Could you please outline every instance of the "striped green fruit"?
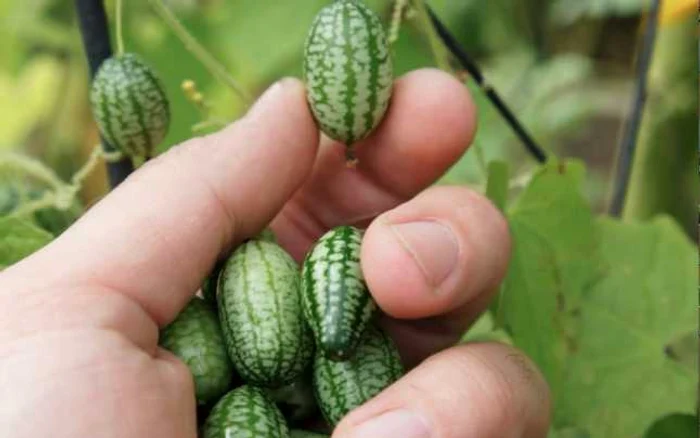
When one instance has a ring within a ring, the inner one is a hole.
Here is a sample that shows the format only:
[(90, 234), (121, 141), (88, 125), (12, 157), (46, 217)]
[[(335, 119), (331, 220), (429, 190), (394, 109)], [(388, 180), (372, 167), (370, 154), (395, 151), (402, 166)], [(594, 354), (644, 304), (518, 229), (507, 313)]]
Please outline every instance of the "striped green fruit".
[(291, 426), (299, 425), (314, 416), (318, 413), (318, 407), (313, 389), (311, 368), (300, 377), (300, 378), (289, 384), (279, 388), (267, 390), (268, 395), (272, 398)]
[[(215, 306), (217, 305), (217, 298), (216, 298), (220, 274), (225, 264), (225, 260), (219, 259), (216, 263), (209, 275), (205, 280), (201, 288), (203, 298)], [(263, 240), (276, 243), (276, 238), (273, 231), (268, 227), (251, 240)]]
[(194, 298), (190, 302), (174, 321), (162, 330), (160, 338), (160, 345), (174, 354), (187, 364), (194, 378), (196, 396), (199, 404), (204, 404), (216, 400), (230, 388), (234, 374), (234, 370), (227, 353), (222, 333), (216, 313), (211, 309), (210, 305), (200, 298)]
[(293, 430), (292, 429), (290, 438), (331, 438), (327, 435), (320, 434), (313, 432), (301, 430)]
[(365, 284), (360, 264), (361, 231), (351, 226), (342, 226), (325, 233), (306, 257), (302, 270), (302, 302), (305, 316), (314, 334), (317, 348), (329, 358), (335, 360), (344, 360), (351, 357), (376, 309), (376, 305)]
[(135, 54), (127, 53), (110, 58), (103, 62), (92, 83), (90, 91), (90, 100), (93, 113), (102, 134), (107, 142), (139, 163), (151, 157), (155, 148), (166, 136), (170, 121), (170, 111), (169, 102), (161, 83), (151, 68), (147, 65)]
[(263, 387), (278, 387), (294, 381), (310, 366), (313, 355), (313, 338), (303, 318), (299, 286), (299, 270), (293, 259), (278, 244), (260, 240), (251, 240), (241, 245), (227, 261), (220, 277), (217, 298), (220, 318), (228, 350), (236, 369), (246, 382)]
[(344, 362), (331, 361), (321, 354), (316, 355), (314, 363), (314, 387), (318, 403), (324, 416), (328, 422), (334, 426), (349, 412), (372, 398), (401, 377), (404, 372), (398, 352), (393, 342), (388, 335), (378, 328), (372, 325), (365, 334), (353, 358)]
[(232, 391), (227, 394), (214, 406), (203, 427), (203, 438), (290, 438), (289, 429), (285, 422), (283, 415), (262, 389), (246, 385)]
[(349, 146), (370, 134), (381, 121), (388, 107), (393, 88), (393, 68), (386, 34), (380, 19), (361, 0), (337, 0), (319, 12), (312, 25), (306, 41), (304, 52), (304, 74), (307, 87), (307, 97), (314, 115), (322, 131), (331, 138), (338, 140)]

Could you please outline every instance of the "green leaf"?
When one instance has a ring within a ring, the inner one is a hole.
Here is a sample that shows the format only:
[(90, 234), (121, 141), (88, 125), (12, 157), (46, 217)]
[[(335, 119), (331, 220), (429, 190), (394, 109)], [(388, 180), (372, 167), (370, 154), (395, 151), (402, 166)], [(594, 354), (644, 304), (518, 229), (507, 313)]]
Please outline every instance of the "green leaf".
[(488, 166), (488, 178), (486, 190), (486, 195), (502, 212), (505, 208), (507, 200), (509, 184), (509, 168), (507, 163), (503, 161), (492, 161)]
[(577, 311), (583, 291), (599, 276), (600, 270), (597, 255), (598, 238), (592, 213), (580, 191), (582, 167), (578, 164), (550, 162), (535, 175), (510, 212), (509, 222), (514, 243), (510, 266), (497, 307), (497, 321), (508, 329), (516, 346), (525, 351), (537, 364), (547, 379), (555, 395), (559, 395), (569, 347), (576, 334), (570, 315)]
[(697, 360), (698, 354), (698, 331), (692, 330), (669, 341), (665, 348), (666, 355), (676, 361), (690, 367), (694, 366)]
[(644, 436), (644, 438), (696, 438), (698, 429), (698, 419), (695, 415), (681, 414), (671, 414), (655, 422), (649, 429)]
[(497, 342), (512, 345), (512, 340), (506, 331), (496, 327), (492, 313), (488, 312), (482, 314), (463, 336), (461, 342), (467, 343), (470, 342)]
[(694, 411), (697, 380), (695, 364), (685, 363), (668, 354), (668, 345), (696, 328), (697, 252), (678, 226), (669, 218), (660, 218), (648, 224), (624, 224), (606, 218), (597, 224), (601, 232), (601, 257), (605, 267), (605, 275), (585, 293), (580, 318), (580, 338), (576, 340), (575, 349), (567, 368), (566, 384), (559, 394), (557, 417), (558, 423), (584, 425), (594, 437), (640, 437), (655, 419), (670, 413), (690, 413)]
[(587, 1), (575, 0), (558, 0), (553, 4), (552, 15), (555, 21), (561, 24), (570, 24), (579, 19), (586, 17), (592, 17), (599, 18), (611, 16), (628, 16), (637, 14), (641, 12), (647, 3), (641, 0), (591, 0)]
[(15, 218), (0, 218), (0, 268), (10, 266), (34, 252), (50, 242), (54, 238), (51, 234), (36, 226), (31, 222), (22, 220)]

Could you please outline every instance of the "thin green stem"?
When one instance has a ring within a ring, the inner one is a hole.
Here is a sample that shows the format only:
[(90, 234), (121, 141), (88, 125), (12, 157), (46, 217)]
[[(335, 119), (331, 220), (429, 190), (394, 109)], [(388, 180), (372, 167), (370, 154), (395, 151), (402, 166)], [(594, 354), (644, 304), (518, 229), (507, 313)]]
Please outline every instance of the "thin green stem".
[(24, 203), (10, 215), (16, 217), (25, 216), (45, 208), (51, 207), (61, 210), (67, 210), (72, 204), (87, 177), (91, 174), (100, 162), (100, 158), (104, 157), (108, 159), (114, 157), (104, 151), (101, 145), (97, 145), (91, 153), (88, 159), (73, 176), (70, 184), (63, 181), (50, 169), (39, 162), (22, 156), (18, 154), (4, 154), (0, 159), (0, 171), (8, 170), (22, 173), (48, 185), (51, 189), (44, 193), (40, 198)]
[(391, 24), (388, 39), (390, 44), (394, 44), (398, 40), (401, 24), (403, 17), (404, 12), (408, 4), (408, 0), (395, 0), (395, 4), (392, 16)]
[[(107, 151), (102, 148), (102, 150), (101, 154), (106, 163), (113, 163), (118, 162), (124, 159), (125, 157), (123, 152), (119, 151)], [(101, 147), (101, 145), (97, 145), (96, 147)]]
[(87, 160), (79, 170), (75, 173), (71, 179), (71, 184), (73, 188), (76, 192), (80, 189), (85, 179), (89, 176), (99, 163), (100, 158), (104, 155), (103, 148), (98, 144), (93, 150)]
[(473, 149), (478, 166), (485, 179), (488, 175), (488, 165), (482, 147), (481, 142), (474, 142), (472, 149)]
[(413, 0), (413, 5), (417, 13), (420, 26), (428, 39), (432, 53), (438, 67), (443, 70), (454, 74), (450, 61), (450, 54), (440, 38), (433, 25), (424, 0)]
[(21, 204), (23, 205), (13, 211), (7, 216), (17, 218), (27, 216), (45, 208), (54, 207), (57, 205), (57, 196), (56, 192), (47, 192), (38, 199)]
[(221, 81), (230, 88), (249, 105), (252, 101), (251, 95), (228, 73), (223, 65), (218, 62), (208, 50), (204, 47), (191, 35), (167, 6), (160, 0), (148, 0), (155, 11), (170, 28), (181, 41), (189, 52), (202, 63), (207, 70), (215, 77)]
[(122, 0), (116, 0), (115, 4), (116, 10), (116, 35), (117, 51), (117, 55), (122, 55), (124, 52), (123, 27), (123, 4)]
[(216, 118), (218, 119), (208, 119), (198, 123), (192, 126), (192, 133), (200, 133), (210, 129), (217, 130), (221, 129), (226, 126), (231, 122), (226, 120)]
[(497, 208), (505, 213), (509, 188), (509, 165), (504, 161), (492, 161), (488, 166), (488, 178), (486, 190), (486, 195), (494, 204)]
[(59, 190), (65, 187), (65, 182), (60, 179), (52, 170), (41, 163), (32, 159), (19, 154), (9, 152), (0, 155), (0, 173), (7, 171), (13, 171), (20, 172), (36, 180), (40, 181), (55, 190)]

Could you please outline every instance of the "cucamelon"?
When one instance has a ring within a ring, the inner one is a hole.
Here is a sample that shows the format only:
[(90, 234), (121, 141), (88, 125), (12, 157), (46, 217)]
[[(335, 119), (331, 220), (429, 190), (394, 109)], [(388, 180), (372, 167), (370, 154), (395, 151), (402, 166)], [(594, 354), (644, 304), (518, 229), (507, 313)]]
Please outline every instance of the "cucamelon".
[(113, 56), (102, 63), (92, 83), (90, 91), (90, 100), (93, 113), (100, 130), (106, 141), (133, 159), (136, 163), (141, 163), (152, 156), (155, 148), (166, 136), (170, 121), (170, 111), (169, 102), (161, 82), (151, 68), (137, 55), (130, 53)]
[(307, 97), (313, 113), (322, 131), (330, 137), (350, 146), (370, 134), (382, 119), (388, 107), (393, 88), (393, 68), (386, 33), (380, 20), (373, 11), (360, 0), (337, 0), (320, 11), (313, 22), (305, 44), (304, 55), (304, 74), (307, 87)]
[(306, 257), (302, 270), (302, 303), (305, 316), (314, 334), (317, 348), (331, 360), (344, 360), (351, 357), (362, 335), (376, 310), (376, 305), (365, 284), (360, 264), (360, 252), (362, 235), (360, 230), (349, 226), (340, 226), (322, 236)]
[(214, 401), (229, 389), (234, 375), (234, 370), (227, 353), (223, 337), (216, 314), (206, 302), (199, 298), (194, 298), (190, 302), (174, 321), (162, 330), (160, 338), (160, 345), (180, 358), (189, 368), (193, 376), (195, 384), (195, 391), (198, 404), (204, 404)]
[(247, 383), (265, 387), (277, 387), (290, 383), (299, 377), (310, 364), (313, 356), (313, 338), (304, 320), (301, 308), (298, 267), (292, 258), (279, 245), (267, 241), (251, 240), (241, 245), (227, 261), (220, 277), (217, 297), (219, 314), (229, 354), (237, 371)]
[(355, 354), (350, 360), (343, 362), (331, 361), (321, 354), (316, 354), (314, 365), (314, 387), (318, 403), (324, 416), (329, 423), (334, 426), (349, 412), (372, 398), (401, 377), (404, 372), (398, 352), (393, 342), (386, 333), (372, 324), (365, 334)]
[[(203, 283), (201, 289), (203, 298), (209, 302), (216, 306), (216, 298), (220, 274), (225, 264), (225, 260), (219, 259), (212, 270)], [(276, 243), (276, 238), (273, 231), (268, 226), (252, 240), (262, 240)]]
[(282, 414), (262, 389), (246, 385), (229, 392), (214, 406), (203, 427), (203, 438), (289, 438), (289, 431)]

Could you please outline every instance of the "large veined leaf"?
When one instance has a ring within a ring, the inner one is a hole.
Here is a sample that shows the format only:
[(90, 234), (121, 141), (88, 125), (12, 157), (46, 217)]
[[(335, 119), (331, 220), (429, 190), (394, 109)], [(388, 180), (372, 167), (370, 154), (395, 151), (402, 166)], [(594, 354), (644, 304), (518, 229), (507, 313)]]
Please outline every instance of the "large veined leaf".
[(558, 400), (557, 421), (586, 426), (593, 437), (639, 438), (658, 417), (673, 413), (694, 413), (697, 382), (696, 361), (679, 360), (668, 348), (695, 331), (697, 323), (697, 251), (676, 223), (666, 217), (649, 223), (631, 224), (605, 219), (599, 223), (601, 234), (601, 255), (606, 272), (597, 283), (586, 292), (581, 310), (580, 333), (569, 361), (565, 385)]
[(508, 274), (497, 305), (497, 321), (509, 331), (515, 344), (522, 349), (536, 362), (547, 379), (556, 397), (560, 389), (570, 344), (576, 335), (571, 316), (577, 311), (582, 294), (599, 275), (600, 270), (597, 254), (597, 233), (592, 212), (580, 192), (583, 168), (575, 163), (561, 163), (551, 162), (537, 173), (509, 213), (509, 222), (513, 239), (513, 253)]

